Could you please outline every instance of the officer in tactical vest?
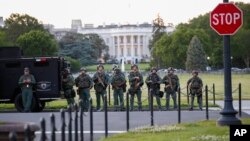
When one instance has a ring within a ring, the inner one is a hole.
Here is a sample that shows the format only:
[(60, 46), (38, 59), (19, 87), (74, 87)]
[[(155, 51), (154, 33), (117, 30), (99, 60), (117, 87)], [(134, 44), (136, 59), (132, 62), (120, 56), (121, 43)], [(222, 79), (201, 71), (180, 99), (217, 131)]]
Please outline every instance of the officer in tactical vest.
[(169, 110), (170, 106), (170, 94), (173, 100), (174, 108), (175, 110), (177, 107), (176, 93), (179, 87), (180, 87), (179, 80), (178, 76), (175, 74), (174, 73), (174, 69), (171, 67), (169, 67), (167, 71), (168, 74), (163, 77), (162, 82), (163, 84), (164, 82), (165, 86), (164, 90), (166, 94), (166, 110)]
[(118, 109), (119, 106), (121, 111), (125, 109), (124, 106), (124, 98), (123, 100), (124, 86), (126, 85), (126, 81), (125, 76), (121, 71), (117, 65), (114, 69), (114, 73), (112, 77), (111, 78), (111, 83), (113, 91), (114, 97), (114, 103), (115, 111), (119, 110)]
[(81, 106), (85, 112), (88, 109), (89, 105), (90, 94), (90, 90), (93, 86), (93, 82), (91, 78), (87, 73), (87, 70), (86, 69), (82, 67), (80, 70), (80, 75), (75, 79), (75, 83), (78, 88), (78, 91), (77, 89), (80, 99), (82, 100), (82, 104)]
[(18, 83), (21, 88), (22, 94), (22, 99), (24, 110), (24, 112), (31, 112), (31, 108), (32, 102), (33, 94), (32, 90), (34, 85), (35, 85), (36, 81), (33, 75), (29, 73), (31, 72), (30, 71), (28, 67), (25, 67), (24, 69), (24, 73), (19, 79)]
[(97, 71), (94, 75), (93, 78), (92, 78), (95, 84), (94, 83), (94, 88), (96, 92), (96, 99), (97, 107), (97, 111), (101, 111), (102, 110), (100, 106), (100, 101), (101, 103), (100, 99), (102, 98), (103, 103), (104, 101), (104, 95), (108, 94), (107, 93), (106, 89), (109, 84), (109, 78), (108, 73), (107, 75), (104, 71), (104, 66), (100, 64), (100, 65), (97, 66)]
[(160, 95), (160, 85), (162, 80), (161, 80), (160, 76), (156, 73), (157, 71), (157, 70), (154, 66), (151, 70), (151, 72), (147, 77), (145, 81), (149, 89), (150, 96), (151, 95), (152, 95), (156, 97), (156, 99), (159, 111), (160, 110), (162, 110), (161, 106)]
[(191, 78), (187, 81), (187, 85), (190, 91), (191, 99), (191, 106), (189, 110), (193, 110), (194, 100), (195, 96), (197, 96), (197, 101), (199, 105), (199, 109), (202, 110), (202, 93), (203, 83), (201, 79), (201, 78), (198, 77), (198, 71), (194, 70), (192, 72), (193, 77)]
[(128, 77), (129, 81), (130, 88), (129, 88), (128, 92), (130, 95), (130, 110), (132, 111), (134, 107), (134, 98), (135, 94), (137, 96), (138, 104), (138, 110), (140, 111), (142, 110), (141, 93), (142, 93), (141, 88), (142, 87), (144, 83), (143, 78), (141, 74), (138, 70), (138, 66), (136, 65), (132, 65), (131, 68), (131, 72), (130, 72)]
[(62, 83), (63, 85), (62, 86), (64, 91), (64, 95), (67, 100), (67, 101), (69, 108), (73, 108), (75, 103), (74, 96), (75, 98), (75, 92), (73, 88), (74, 84), (74, 78), (71, 73), (70, 73), (68, 69), (64, 69)]

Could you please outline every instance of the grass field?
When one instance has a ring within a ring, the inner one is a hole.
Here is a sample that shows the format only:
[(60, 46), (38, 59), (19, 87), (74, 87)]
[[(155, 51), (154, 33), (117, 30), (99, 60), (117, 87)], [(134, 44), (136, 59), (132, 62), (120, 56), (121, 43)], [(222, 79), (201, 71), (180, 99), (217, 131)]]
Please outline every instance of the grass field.
[[(224, 76), (221, 74), (211, 74), (201, 73), (198, 75), (202, 78), (205, 88), (205, 85), (207, 85), (209, 90), (209, 99), (212, 100), (213, 96), (211, 92), (212, 92), (212, 88), (213, 82), (215, 85), (215, 98), (218, 100), (223, 100), (224, 96)], [(232, 77), (232, 91), (233, 91), (232, 95), (234, 100), (238, 100), (238, 86), (240, 82), (242, 86), (242, 99), (250, 99), (250, 74), (233, 74)], [(188, 105), (187, 101), (186, 86), (186, 82), (191, 76), (191, 74), (183, 73), (179, 74), (178, 74), (180, 81), (181, 89), (182, 87), (181, 94), (181, 106), (183, 107), (187, 107)], [(65, 99), (60, 99), (62, 100), (52, 101), (54, 102), (49, 102), (46, 104), (46, 108), (51, 109), (67, 108), (67, 103)], [(142, 96), (143, 106), (146, 107), (148, 106), (148, 102), (147, 97), (148, 97), (147, 93), (147, 89), (146, 85), (143, 85), (142, 90)], [(0, 104), (0, 109), (12, 109), (14, 108), (14, 104)], [(91, 91), (91, 96), (93, 99), (93, 104), (95, 107), (96, 103), (95, 98), (95, 93), (93, 89)], [(111, 99), (109, 107), (113, 107), (113, 93), (111, 88), (110, 97), (111, 95), (110, 100)], [(163, 96), (162, 101), (162, 106), (166, 105), (165, 104), (165, 99)], [(78, 96), (75, 98), (77, 102), (78, 100)], [(212, 104), (211, 104), (208, 106), (217, 106)], [(163, 84), (160, 89), (163, 90)], [(136, 102), (134, 106), (137, 106)], [(137, 101), (135, 98), (135, 102)], [(156, 104), (156, 102), (153, 103)]]
[[(118, 134), (111, 136), (107, 138), (103, 138), (99, 141), (153, 141), (166, 141), (164, 140), (173, 141), (229, 141), (229, 126), (217, 126), (215, 120), (207, 120), (205, 121), (201, 121), (193, 123), (183, 123), (175, 125), (163, 125), (159, 126), (147, 127), (138, 128), (128, 132), (129, 133)], [(250, 119), (248, 118), (242, 118), (241, 120), (243, 124), (250, 124)]]

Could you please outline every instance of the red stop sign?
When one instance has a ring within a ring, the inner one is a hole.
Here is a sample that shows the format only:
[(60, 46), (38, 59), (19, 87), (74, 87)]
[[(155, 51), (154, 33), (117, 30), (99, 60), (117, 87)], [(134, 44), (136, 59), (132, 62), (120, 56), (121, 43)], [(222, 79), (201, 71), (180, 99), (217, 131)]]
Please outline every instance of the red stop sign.
[(235, 34), (238, 29), (242, 26), (243, 20), (243, 14), (242, 10), (232, 3), (219, 3), (215, 8), (210, 14), (210, 25), (218, 34), (223, 35), (231, 35)]

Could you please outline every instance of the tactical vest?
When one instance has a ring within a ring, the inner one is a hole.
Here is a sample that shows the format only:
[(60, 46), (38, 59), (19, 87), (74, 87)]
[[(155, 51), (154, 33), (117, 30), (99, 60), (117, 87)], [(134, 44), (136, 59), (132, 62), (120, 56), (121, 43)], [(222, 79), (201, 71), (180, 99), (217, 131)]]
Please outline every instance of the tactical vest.
[(149, 80), (153, 81), (152, 82), (152, 84), (149, 84), (149, 87), (155, 89), (159, 89), (160, 88), (160, 84), (156, 83), (159, 81), (160, 81), (159, 76), (156, 74), (152, 74), (149, 76)]
[(73, 76), (69, 75), (67, 75), (66, 78), (63, 79), (68, 79), (66, 80), (68, 81), (63, 83), (63, 87), (66, 89), (70, 89), (73, 88), (74, 83), (74, 79)]
[(89, 88), (91, 84), (91, 83), (89, 79), (88, 75), (80, 75), (79, 78), (78, 87), (81, 88)]
[[(168, 85), (171, 83), (173, 88), (175, 88), (177, 85), (178, 79), (176, 75), (169, 75), (165, 76), (166, 81), (165, 79), (165, 84)], [(170, 83), (170, 81), (171, 81), (171, 82)]]
[(199, 78), (192, 78), (191, 83), (191, 89), (199, 89), (201, 87), (201, 83)]

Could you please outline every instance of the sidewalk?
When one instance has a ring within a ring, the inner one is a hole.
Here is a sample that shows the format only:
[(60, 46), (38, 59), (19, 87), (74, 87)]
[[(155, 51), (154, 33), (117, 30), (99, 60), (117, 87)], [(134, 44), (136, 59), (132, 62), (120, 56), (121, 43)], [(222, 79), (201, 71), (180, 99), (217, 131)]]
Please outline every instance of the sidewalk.
[[(242, 100), (241, 103), (241, 111), (249, 115), (250, 115), (250, 100)], [(237, 100), (233, 100), (233, 106), (236, 111), (239, 111), (239, 101)], [(222, 108), (224, 107), (224, 101), (222, 100), (217, 100), (214, 102)], [(211, 100), (210, 102), (212, 102)]]

